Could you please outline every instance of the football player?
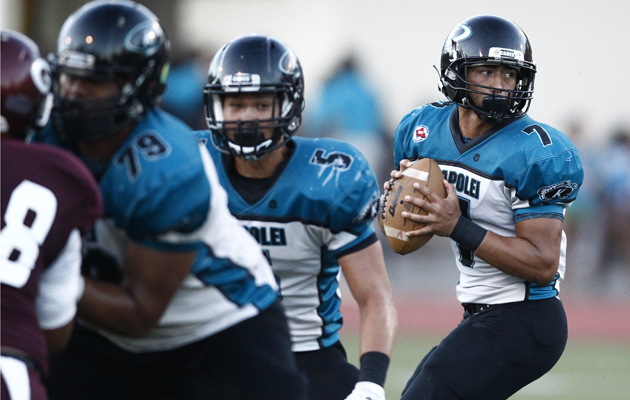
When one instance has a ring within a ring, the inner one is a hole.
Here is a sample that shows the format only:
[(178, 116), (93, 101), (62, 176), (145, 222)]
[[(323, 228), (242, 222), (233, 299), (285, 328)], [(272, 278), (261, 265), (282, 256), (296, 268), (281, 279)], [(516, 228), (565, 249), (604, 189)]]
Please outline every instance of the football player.
[[(464, 320), (422, 360), (403, 393), (402, 399), (505, 399), (550, 370), (562, 355), (567, 339), (567, 320), (558, 293), (565, 271), (566, 238), (562, 230), (564, 211), (575, 199), (583, 179), (583, 171), (577, 149), (567, 136), (550, 126), (533, 120), (527, 113), (533, 94), (536, 69), (529, 40), (521, 28), (509, 20), (494, 15), (482, 15), (469, 18), (457, 25), (448, 36), (442, 49), (440, 75), (441, 89), (448, 101), (428, 104), (412, 111), (403, 118), (396, 131), (394, 141), (396, 166), (403, 170), (415, 159), (427, 157), (437, 160), (443, 172), (447, 196), (444, 200), (422, 185), (417, 188), (428, 200), (408, 196), (405, 200), (427, 210), (427, 216), (407, 213), (406, 218), (428, 224), (424, 228), (410, 232), (410, 236), (432, 233), (452, 239), (452, 247), (460, 274), (456, 294), (464, 309)], [(392, 171), (392, 177), (400, 177), (401, 171)]]
[(303, 399), (306, 392), (305, 380), (298, 371), (290, 347), (288, 324), (278, 300), (277, 287), (271, 268), (260, 247), (229, 213), (225, 191), (221, 187), (210, 155), (184, 123), (155, 106), (164, 89), (168, 70), (169, 42), (157, 17), (145, 7), (132, 1), (93, 1), (76, 10), (64, 23), (59, 34), (57, 52), (52, 60), (54, 97), (53, 124), (46, 138), (75, 150), (98, 179), (104, 199), (105, 215), (97, 221), (84, 263), (85, 291), (78, 304), (79, 321), (66, 351), (51, 361), (50, 394), (52, 399)]
[[(276, 38), (260, 35), (250, 35), (237, 38), (224, 45), (212, 60), (204, 93), (209, 132), (205, 132), (208, 148), (216, 165), (220, 181), (228, 192), (230, 210), (261, 245), (271, 261), (291, 330), (292, 346), (299, 367), (309, 378), (309, 399), (384, 399), (384, 383), (391, 353), (397, 319), (381, 246), (371, 225), (377, 211), (379, 192), (374, 174), (364, 155), (351, 145), (337, 140), (296, 137), (304, 106), (304, 77), (298, 58), (286, 44)], [(359, 306), (361, 315), (360, 338), (360, 370), (349, 363), (339, 337), (342, 320), (339, 281), (342, 271)]]
[(70, 338), (76, 309), (76, 302), (82, 290), (80, 275), (82, 236), (88, 232), (102, 209), (102, 202), (97, 184), (90, 173), (77, 157), (68, 152), (49, 145), (30, 143), (24, 141), (38, 128), (47, 123), (51, 104), (50, 89), (51, 81), (49, 65), (40, 55), (39, 47), (29, 37), (14, 31), (4, 30), (0, 33), (1, 49), (1, 120), (2, 124), (1, 145), (1, 199), (2, 229), (0, 235), (1, 326), (1, 348), (0, 367), (2, 372), (1, 399), (48, 399), (44, 383), (48, 374), (48, 354), (62, 349)]

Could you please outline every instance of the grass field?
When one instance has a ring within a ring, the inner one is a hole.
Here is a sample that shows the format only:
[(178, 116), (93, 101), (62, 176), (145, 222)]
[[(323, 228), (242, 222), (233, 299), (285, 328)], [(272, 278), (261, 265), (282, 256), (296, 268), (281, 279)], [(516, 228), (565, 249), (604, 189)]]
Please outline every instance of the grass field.
[[(556, 366), (546, 375), (524, 388), (509, 399), (521, 400), (625, 400), (630, 398), (630, 342), (574, 341), (570, 340), (562, 357)], [(388, 400), (399, 399), (402, 389), (424, 355), (435, 345), (439, 343), (441, 336), (414, 336), (404, 334), (398, 336), (396, 342), (385, 387)], [(358, 365), (358, 335), (354, 332), (342, 332), (342, 342), (346, 348), (350, 362)]]

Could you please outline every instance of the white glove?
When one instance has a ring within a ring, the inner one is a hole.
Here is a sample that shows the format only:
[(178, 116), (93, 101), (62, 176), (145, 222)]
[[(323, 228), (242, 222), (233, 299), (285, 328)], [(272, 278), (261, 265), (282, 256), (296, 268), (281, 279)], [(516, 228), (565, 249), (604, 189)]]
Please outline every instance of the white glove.
[(377, 384), (372, 382), (366, 381), (361, 381), (356, 383), (354, 389), (345, 400), (385, 400), (385, 393), (384, 388)]

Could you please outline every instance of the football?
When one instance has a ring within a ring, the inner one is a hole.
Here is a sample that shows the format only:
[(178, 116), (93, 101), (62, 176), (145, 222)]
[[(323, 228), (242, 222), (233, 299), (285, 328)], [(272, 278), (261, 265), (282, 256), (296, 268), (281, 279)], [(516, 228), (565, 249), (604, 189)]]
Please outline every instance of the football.
[(427, 186), (443, 198), (447, 196), (442, 182), (443, 175), (436, 161), (429, 158), (423, 158), (415, 162), (409, 167), (403, 171), (401, 178), (391, 180), (389, 189), (384, 195), (381, 212), (378, 218), (383, 231), (387, 238), (390, 245), (395, 252), (402, 255), (408, 254), (417, 250), (423, 246), (432, 238), (433, 234), (429, 234), (408, 238), (405, 232), (421, 229), (425, 224), (403, 218), (401, 214), (404, 210), (415, 214), (427, 214), (424, 210), (403, 200), (408, 195), (424, 199), (424, 196), (413, 187), (414, 183), (418, 182), (423, 185)]

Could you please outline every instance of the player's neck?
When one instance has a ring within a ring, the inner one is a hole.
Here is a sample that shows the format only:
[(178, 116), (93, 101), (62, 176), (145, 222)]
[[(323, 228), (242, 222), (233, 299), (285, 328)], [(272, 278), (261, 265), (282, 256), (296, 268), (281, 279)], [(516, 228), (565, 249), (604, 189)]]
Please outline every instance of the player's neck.
[(253, 161), (247, 161), (239, 157), (235, 157), (235, 167), (237, 172), (242, 176), (248, 178), (263, 179), (273, 176), (277, 168), (285, 159), (287, 150), (286, 146), (281, 146), (281, 147), (271, 152), (261, 159)]
[(116, 152), (127, 138), (132, 129), (133, 125), (129, 125), (111, 135), (101, 139), (90, 141), (78, 141), (76, 145), (79, 151), (90, 158), (96, 161), (105, 161), (111, 159)]
[(491, 122), (482, 120), (473, 110), (462, 107), (458, 107), (459, 115), (459, 127), (461, 132), (465, 137), (470, 138), (475, 138), (479, 136), (485, 132), (493, 126), (497, 122)]

